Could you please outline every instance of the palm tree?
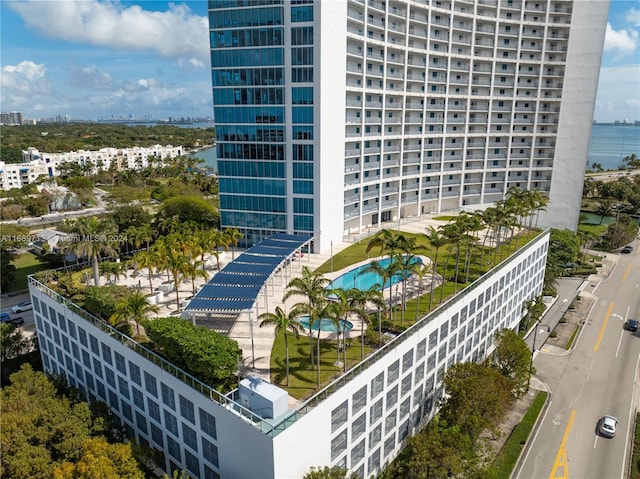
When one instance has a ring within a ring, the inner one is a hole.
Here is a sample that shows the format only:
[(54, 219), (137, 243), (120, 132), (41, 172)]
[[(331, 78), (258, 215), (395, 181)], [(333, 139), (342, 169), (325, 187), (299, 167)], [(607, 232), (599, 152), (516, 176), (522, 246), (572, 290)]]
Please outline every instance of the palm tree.
[(180, 307), (179, 298), (179, 281), (185, 277), (186, 266), (190, 261), (189, 257), (183, 254), (178, 250), (171, 247), (166, 249), (167, 270), (171, 272), (172, 280), (173, 281), (176, 295), (176, 302), (178, 311)]
[(293, 279), (288, 283), (286, 292), (282, 300), (284, 303), (289, 297), (296, 296), (302, 296), (307, 299), (307, 303), (299, 303), (296, 306), (300, 305), (300, 309), (307, 313), (309, 317), (309, 325), (308, 332), (310, 343), (310, 352), (311, 364), (313, 365), (314, 361), (313, 352), (313, 339), (312, 332), (313, 322), (316, 317), (315, 313), (325, 299), (326, 293), (325, 288), (331, 281), (321, 275), (315, 274), (305, 265), (301, 271), (301, 276)]
[(244, 236), (238, 229), (234, 228), (226, 228), (224, 232), (227, 238), (228, 242), (227, 244), (231, 246), (232, 255), (232, 259), (235, 259), (235, 247), (237, 247), (239, 242)]
[(116, 304), (115, 311), (111, 319), (113, 322), (114, 326), (120, 322), (128, 322), (128, 320), (133, 319), (136, 324), (137, 334), (139, 337), (140, 333), (140, 323), (151, 313), (159, 313), (159, 308), (155, 305), (149, 304), (147, 300), (148, 295), (142, 294), (139, 290), (135, 290), (134, 292)]
[(195, 297), (196, 292), (195, 283), (195, 279), (199, 277), (203, 278), (206, 281), (209, 275), (201, 266), (201, 261), (196, 260), (196, 261), (191, 260), (186, 262), (184, 266), (184, 274), (186, 277), (191, 279), (192, 285), (192, 293)]
[(91, 259), (93, 268), (94, 282), (96, 286), (100, 286), (100, 278), (98, 262), (98, 257), (103, 254), (112, 255), (116, 255), (117, 252), (112, 241), (109, 241), (109, 235), (115, 233), (115, 226), (112, 222), (98, 220), (95, 216), (78, 218), (72, 226), (72, 237), (66, 242), (70, 250), (78, 257), (85, 256)]
[(288, 341), (287, 331), (291, 331), (297, 339), (299, 336), (300, 326), (297, 320), (301, 313), (300, 309), (294, 307), (288, 314), (279, 306), (275, 308), (275, 313), (267, 312), (262, 314), (257, 318), (261, 321), (258, 326), (261, 327), (268, 325), (275, 325), (275, 334), (277, 335), (282, 332), (284, 334), (285, 350), (286, 372), (286, 386), (289, 386), (289, 364)]
[(379, 261), (372, 261), (369, 265), (364, 271), (370, 271), (375, 273), (380, 276), (382, 280), (380, 287), (381, 292), (386, 287), (388, 282), (389, 294), (389, 303), (388, 307), (389, 317), (391, 320), (392, 302), (393, 304), (391, 281), (395, 273), (391, 267), (392, 263), (387, 267), (382, 266)]
[[(434, 296), (434, 289), (435, 275), (437, 275), (438, 257), (438, 253), (440, 248), (444, 246), (449, 242), (447, 238), (439, 229), (435, 229), (433, 226), (429, 226), (426, 237), (429, 242), (434, 249), (435, 247), (435, 257), (434, 259), (431, 277), (431, 284), (430, 295), (429, 310), (431, 310)], [(443, 282), (442, 287), (444, 290), (444, 275), (442, 275)]]
[(112, 261), (105, 261), (99, 264), (99, 268), (100, 274), (105, 275), (108, 282), (113, 274), (115, 281), (116, 285), (118, 278), (123, 276), (126, 277), (126, 264), (124, 263)]
[(424, 263), (420, 262), (415, 262), (409, 265), (408, 270), (411, 275), (417, 276), (418, 280), (418, 289), (415, 320), (417, 323), (418, 319), (420, 310), (420, 304), (422, 293), (422, 287), (424, 276), (432, 269)]
[[(358, 316), (361, 321), (361, 356), (364, 360), (364, 341), (365, 337), (364, 332), (364, 326), (365, 322), (369, 324), (370, 318), (367, 308), (369, 304), (375, 305), (378, 312), (385, 308), (384, 298), (380, 286), (377, 284), (373, 284), (366, 290), (361, 290), (357, 288), (350, 289), (350, 300), (353, 306), (353, 310)], [(379, 323), (379, 333), (381, 337), (381, 320)]]
[[(456, 243), (456, 250), (459, 255), (459, 243), (461, 240), (461, 236), (460, 225), (456, 223), (449, 223), (441, 228), (442, 233), (445, 237), (447, 239), (447, 243)], [(443, 285), (440, 298), (440, 303), (442, 303), (444, 296), (444, 287), (445, 279), (453, 250), (453, 248), (449, 248), (442, 277), (443, 277)]]
[(135, 264), (135, 272), (139, 271), (144, 268), (148, 268), (149, 280), (150, 292), (153, 292), (152, 278), (153, 272), (153, 267), (155, 267), (157, 263), (157, 249), (152, 249), (139, 252), (134, 256), (133, 260)]
[(368, 253), (374, 248), (379, 247), (381, 255), (388, 253), (391, 257), (397, 243), (396, 236), (392, 230), (384, 229), (375, 234), (369, 241), (366, 248), (366, 253)]
[(215, 252), (217, 263), (217, 269), (220, 270), (220, 262), (219, 258), (220, 254), (219, 248), (222, 247), (227, 251), (229, 245), (227, 236), (222, 232), (218, 230), (213, 230), (212, 235), (212, 242)]
[(199, 255), (200, 253), (202, 269), (205, 270), (205, 262), (204, 255), (208, 253), (213, 250), (214, 246), (214, 233), (212, 229), (201, 229), (196, 232), (193, 239), (193, 243), (194, 251), (197, 251)]

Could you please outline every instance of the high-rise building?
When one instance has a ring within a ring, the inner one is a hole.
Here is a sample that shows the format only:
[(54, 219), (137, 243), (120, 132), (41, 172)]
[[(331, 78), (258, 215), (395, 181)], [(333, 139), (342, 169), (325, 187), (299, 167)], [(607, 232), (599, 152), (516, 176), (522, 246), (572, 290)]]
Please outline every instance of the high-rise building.
[(5, 112), (0, 113), (0, 124), (5, 125), (23, 125), (23, 116), (22, 112), (13, 111), (15, 112), (9, 112), (5, 113)]
[(222, 226), (240, 228), (249, 244), (276, 232), (312, 234), (322, 250), (352, 231), (429, 213), (483, 207), (503, 198), (510, 187), (539, 190), (549, 194), (550, 202), (540, 224), (564, 228), (576, 228), (609, 2), (600, 0), (429, 0), (415, 1), (389, 0), (288, 1), (270, 0), (211, 0), (209, 10), (214, 110), (215, 114)]

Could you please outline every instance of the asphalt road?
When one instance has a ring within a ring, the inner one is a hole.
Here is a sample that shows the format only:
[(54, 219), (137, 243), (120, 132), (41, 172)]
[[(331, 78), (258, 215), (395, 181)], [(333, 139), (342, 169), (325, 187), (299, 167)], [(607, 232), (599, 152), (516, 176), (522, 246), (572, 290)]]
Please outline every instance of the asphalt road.
[[(588, 287), (597, 298), (573, 350), (565, 353), (553, 348), (542, 348), (534, 363), (538, 376), (550, 389), (550, 403), (524, 457), (516, 477), (520, 479), (589, 479), (625, 478), (629, 465), (629, 457), (633, 439), (633, 423), (638, 405), (638, 392), (634, 384), (639, 380), (638, 367), (640, 360), (640, 334), (623, 330), (624, 323), (629, 317), (640, 318), (640, 254), (637, 245), (631, 255), (620, 255), (618, 262), (609, 277), (594, 288)], [(616, 438), (611, 439), (598, 435), (598, 421), (605, 414), (615, 416), (619, 421)]]

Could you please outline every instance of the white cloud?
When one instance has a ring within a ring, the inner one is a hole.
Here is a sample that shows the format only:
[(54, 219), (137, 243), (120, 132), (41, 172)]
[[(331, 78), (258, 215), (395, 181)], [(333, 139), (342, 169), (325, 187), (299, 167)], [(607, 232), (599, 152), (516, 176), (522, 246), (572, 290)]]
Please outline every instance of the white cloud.
[(607, 23), (607, 25), (604, 46), (604, 51), (616, 51), (622, 54), (628, 54), (634, 52), (638, 44), (638, 32), (634, 30), (630, 30), (622, 29), (617, 31), (613, 29), (610, 23)]
[(2, 68), (1, 83), (3, 105), (19, 103), (21, 99), (49, 93), (51, 89), (46, 74), (47, 67), (43, 64), (37, 64), (31, 61), (25, 60), (16, 65), (7, 65)]
[(100, 90), (109, 89), (113, 83), (113, 79), (109, 73), (101, 71), (94, 65), (83, 66), (71, 65), (69, 70), (71, 75), (71, 85), (75, 87), (84, 88), (90, 88)]
[(209, 47), (207, 18), (194, 15), (187, 5), (169, 4), (169, 10), (162, 12), (145, 10), (136, 5), (126, 7), (116, 0), (99, 1), (94, 0), (56, 1), (29, 1), (11, 2), (9, 6), (21, 16), (25, 24), (46, 36), (52, 38), (113, 48), (131, 50), (152, 50), (164, 57), (177, 59), (194, 65), (205, 65), (208, 57)]
[(636, 8), (632, 8), (626, 13), (625, 17), (627, 22), (631, 24), (635, 27), (640, 27), (640, 10), (634, 9)]
[(640, 120), (640, 64), (629, 65), (610, 67), (603, 67), (600, 72), (597, 100), (595, 109), (594, 118), (598, 121), (611, 121), (625, 119)]

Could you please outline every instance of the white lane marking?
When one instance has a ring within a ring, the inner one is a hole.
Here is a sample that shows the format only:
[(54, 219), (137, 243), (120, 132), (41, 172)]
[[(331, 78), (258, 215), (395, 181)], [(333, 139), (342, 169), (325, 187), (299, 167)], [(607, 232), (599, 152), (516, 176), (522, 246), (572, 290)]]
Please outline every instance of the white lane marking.
[[(636, 414), (636, 408), (634, 408), (634, 401), (636, 397), (636, 393), (637, 381), (634, 380), (638, 377), (638, 370), (640, 366), (640, 354), (639, 356), (636, 365), (633, 387), (632, 391), (632, 395), (629, 408), (629, 416), (628, 421), (626, 438), (628, 439), (631, 432), (632, 421)], [(629, 440), (626, 440), (625, 443), (624, 453), (623, 457), (620, 477), (626, 477), (626, 469), (625, 464), (627, 457), (627, 451), (629, 444)]]
[[(542, 428), (542, 425), (551, 407), (552, 401), (549, 401), (547, 408), (543, 416), (538, 423), (538, 428), (531, 441), (529, 445), (528, 444), (528, 449), (521, 463), (520, 464), (522, 465), (526, 463), (529, 455), (533, 447), (532, 447), (535, 442), (539, 433)], [(517, 472), (516, 478), (520, 476), (520, 471)]]
[(620, 334), (620, 335), (616, 352), (615, 356), (617, 359), (621, 345), (621, 343), (623, 336), (625, 332), (624, 329), (623, 329)]

